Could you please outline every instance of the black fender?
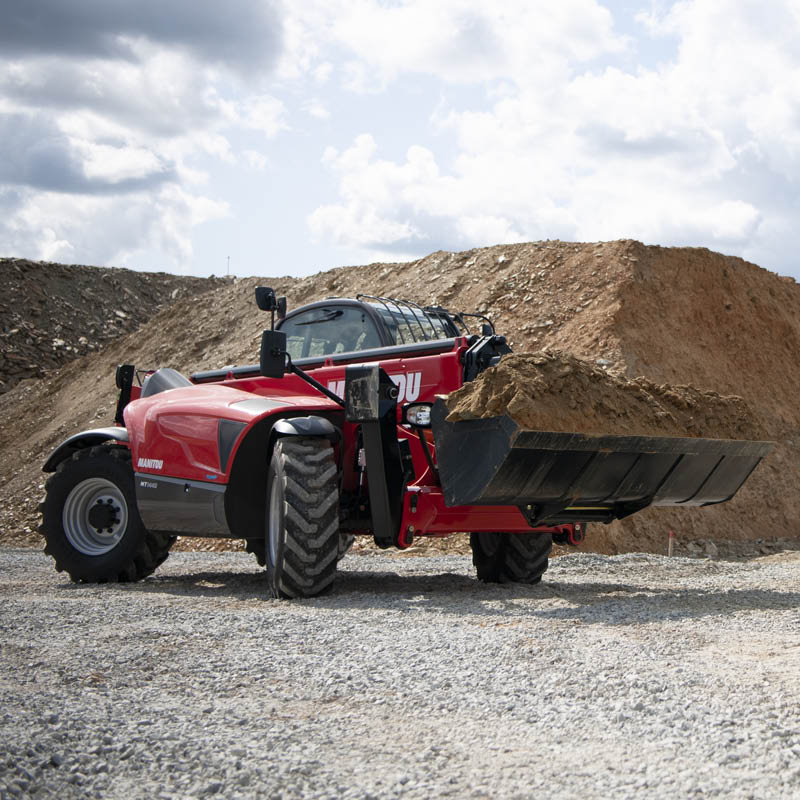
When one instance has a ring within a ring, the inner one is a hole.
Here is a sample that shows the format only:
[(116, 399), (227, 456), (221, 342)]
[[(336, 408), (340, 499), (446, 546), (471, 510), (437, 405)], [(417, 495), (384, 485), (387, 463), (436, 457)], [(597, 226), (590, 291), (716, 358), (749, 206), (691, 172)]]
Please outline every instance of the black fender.
[(273, 444), (275, 439), (288, 436), (319, 436), (333, 440), (338, 437), (340, 432), (328, 419), (319, 416), (312, 415), (308, 416), (285, 418), (280, 419), (273, 425), (271, 437)]
[(109, 427), (85, 431), (71, 436), (61, 443), (51, 454), (43, 466), (43, 472), (54, 472), (61, 462), (71, 457), (76, 451), (104, 443), (111, 440), (126, 444), (130, 441), (127, 429), (123, 427)]

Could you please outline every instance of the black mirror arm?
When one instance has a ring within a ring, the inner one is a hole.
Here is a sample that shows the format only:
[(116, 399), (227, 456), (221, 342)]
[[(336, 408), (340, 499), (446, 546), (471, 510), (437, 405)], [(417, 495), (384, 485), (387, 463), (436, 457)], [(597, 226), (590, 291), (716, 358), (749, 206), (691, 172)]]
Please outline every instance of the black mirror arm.
[(289, 353), (284, 351), (283, 354), (286, 360), (286, 371), (296, 375), (330, 399), (344, 408), (345, 404), (343, 399), (294, 364)]

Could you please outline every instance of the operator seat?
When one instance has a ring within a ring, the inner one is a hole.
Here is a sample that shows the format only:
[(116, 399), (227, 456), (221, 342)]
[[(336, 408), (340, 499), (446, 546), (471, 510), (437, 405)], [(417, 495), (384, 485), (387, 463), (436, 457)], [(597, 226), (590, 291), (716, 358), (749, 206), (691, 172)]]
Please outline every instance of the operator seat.
[(149, 397), (166, 390), (194, 385), (191, 381), (176, 370), (169, 368), (162, 368), (147, 376), (143, 384), (141, 395), (142, 398)]

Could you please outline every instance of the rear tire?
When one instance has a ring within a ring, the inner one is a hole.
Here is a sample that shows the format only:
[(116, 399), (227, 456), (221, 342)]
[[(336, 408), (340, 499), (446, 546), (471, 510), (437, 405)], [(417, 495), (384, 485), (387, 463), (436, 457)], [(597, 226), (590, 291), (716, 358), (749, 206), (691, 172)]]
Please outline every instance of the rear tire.
[(288, 437), (277, 440), (268, 471), (265, 543), (265, 556), (269, 587), (273, 597), (294, 598), (315, 596), (330, 588), (334, 580), (339, 552), (339, 510), (338, 471), (333, 449), (328, 440), (314, 437)]
[(539, 583), (548, 566), (548, 560), (552, 547), (552, 536), (548, 533), (491, 533), (470, 533), (470, 542), (474, 564), (477, 569), (477, 578), (483, 582), (508, 583), (512, 582), (534, 584)]
[(66, 571), (75, 582), (126, 582), (139, 580), (152, 573), (166, 558), (177, 537), (149, 531), (144, 527), (136, 505), (131, 454), (127, 448), (116, 446), (96, 446), (77, 451), (72, 457), (61, 462), (46, 484), (46, 496), (40, 507), (42, 522), (39, 529), (46, 541), (44, 552), (53, 557), (57, 571)]

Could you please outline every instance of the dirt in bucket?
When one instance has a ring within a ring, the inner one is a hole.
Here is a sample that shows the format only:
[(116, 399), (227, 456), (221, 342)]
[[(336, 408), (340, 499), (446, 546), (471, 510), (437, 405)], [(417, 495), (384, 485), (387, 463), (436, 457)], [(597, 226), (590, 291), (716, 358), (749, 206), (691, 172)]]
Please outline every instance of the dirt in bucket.
[(508, 415), (522, 428), (543, 431), (597, 434), (676, 436), (713, 438), (758, 439), (761, 435), (761, 429), (743, 398), (702, 391), (689, 386), (660, 385), (641, 377), (632, 379), (610, 374), (602, 368), (562, 352), (546, 350), (505, 356), (499, 365), (488, 369), (448, 397), (448, 422)]

